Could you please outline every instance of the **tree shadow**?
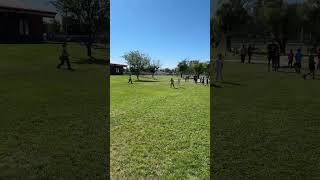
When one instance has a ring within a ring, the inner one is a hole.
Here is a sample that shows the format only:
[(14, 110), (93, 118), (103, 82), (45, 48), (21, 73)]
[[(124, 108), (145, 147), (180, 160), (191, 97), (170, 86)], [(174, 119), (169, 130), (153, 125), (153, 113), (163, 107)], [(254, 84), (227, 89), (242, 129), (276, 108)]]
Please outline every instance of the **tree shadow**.
[(107, 59), (103, 59), (91, 58), (92, 59), (87, 58), (89, 59), (85, 58), (87, 59), (82, 58), (80, 59), (74, 58), (78, 60), (74, 61), (74, 63), (79, 64), (94, 64), (103, 65), (107, 65)]
[(222, 81), (219, 83), (225, 84), (237, 86), (241, 86), (241, 84), (239, 83), (230, 82), (226, 81)]
[(289, 74), (298, 74), (294, 71), (290, 71), (278, 70), (277, 72)]
[(157, 80), (136, 80), (133, 82), (151, 82), (149, 83), (154, 82), (161, 82)]
[(222, 88), (222, 86), (212, 83), (211, 82), (210, 87), (221, 88)]
[(148, 76), (143, 76), (145, 75), (141, 76), (146, 79), (150, 79), (157, 80), (157, 78), (150, 76), (152, 77)]

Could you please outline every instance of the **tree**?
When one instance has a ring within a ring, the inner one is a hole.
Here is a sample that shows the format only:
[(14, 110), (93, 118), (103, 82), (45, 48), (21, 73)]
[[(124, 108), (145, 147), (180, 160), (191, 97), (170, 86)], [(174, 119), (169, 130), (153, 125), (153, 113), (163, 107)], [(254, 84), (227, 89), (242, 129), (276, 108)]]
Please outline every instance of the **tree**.
[(92, 59), (92, 46), (95, 37), (101, 27), (107, 25), (109, 21), (109, 0), (55, 0), (50, 2), (61, 12), (63, 16), (67, 17), (69, 16), (76, 19), (79, 22), (80, 28), (87, 36), (85, 43), (87, 48), (87, 54), (90, 59)]
[(320, 26), (320, 0), (306, 0), (304, 4), (304, 10), (306, 17), (305, 15), (304, 23), (306, 26), (308, 31), (311, 33), (312, 37), (311, 42), (310, 42), (314, 47), (315, 49), (320, 43), (320, 30), (319, 32)]
[(210, 76), (210, 62), (204, 62), (203, 65), (203, 72), (207, 75), (205, 76)]
[(188, 72), (189, 68), (188, 60), (185, 59), (183, 60), (182, 61), (178, 63), (177, 67), (177, 71), (180, 72), (181, 78), (182, 76), (182, 74), (185, 73), (186, 74)]
[[(239, 32), (240, 29), (248, 22), (249, 18), (248, 10), (252, 3), (251, 2), (253, 1), (247, 0), (229, 0), (221, 5), (217, 12), (217, 20), (212, 19), (212, 25), (216, 25), (212, 33), (217, 33), (221, 32), (224, 36), (224, 41), (226, 41), (226, 49), (231, 52), (231, 42), (232, 34), (235, 32)], [(223, 40), (219, 39), (214, 39), (215, 42), (219, 43)]]
[(172, 74), (170, 73), (172, 73), (171, 69), (167, 68), (166, 69), (165, 67), (164, 72)]
[(205, 68), (203, 63), (198, 60), (194, 60), (190, 61), (190, 68), (193, 73), (197, 76), (199, 77), (201, 73), (202, 74), (203, 73)]
[(264, 6), (259, 7), (258, 14), (258, 19), (263, 22), (264, 26), (276, 41), (279, 45), (281, 53), (286, 54), (286, 48), (287, 40), (295, 36), (299, 30), (299, 26), (302, 22), (302, 15), (297, 13), (297, 4), (289, 4), (281, 0), (271, 0), (265, 2)]
[(153, 78), (155, 73), (159, 70), (160, 66), (160, 62), (158, 59), (157, 61), (153, 60), (153, 62), (149, 64), (148, 68), (149, 70), (152, 74), (152, 78)]
[(146, 55), (137, 51), (131, 51), (122, 56), (127, 62), (127, 63), (129, 66), (130, 72), (136, 75), (138, 80), (141, 73), (143, 71), (147, 68), (150, 63), (150, 58)]

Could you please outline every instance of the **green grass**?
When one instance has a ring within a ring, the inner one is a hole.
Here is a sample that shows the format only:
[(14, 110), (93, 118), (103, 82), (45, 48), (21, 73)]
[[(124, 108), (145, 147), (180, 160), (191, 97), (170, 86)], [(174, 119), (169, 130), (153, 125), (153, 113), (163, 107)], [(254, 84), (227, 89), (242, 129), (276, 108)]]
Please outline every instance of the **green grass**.
[[(86, 49), (75, 44), (69, 45), (69, 52), (72, 57), (73, 67), (76, 71), (70, 72), (65, 69), (57, 70), (59, 52), (58, 45), (50, 44), (10, 44), (0, 44), (0, 58), (1, 62), (0, 69), (0, 107), (1, 111), (0, 120), (0, 179), (102, 179), (105, 172), (105, 156), (106, 148), (105, 144), (106, 136), (105, 130), (106, 100), (106, 66), (90, 64), (79, 64), (73, 63), (86, 58)], [(97, 58), (101, 58), (107, 52), (93, 51)]]
[[(209, 125), (209, 87), (200, 85), (196, 85), (191, 82), (187, 82), (181, 81), (181, 88), (175, 89), (169, 87), (169, 81), (171, 77), (167, 76), (157, 77), (157, 82), (136, 82), (132, 85), (127, 83), (129, 76), (111, 76), (111, 173), (112, 177), (120, 177), (124, 179), (142, 177), (161, 177), (178, 179), (199, 178), (208, 178), (209, 174), (209, 138), (210, 134)], [(148, 81), (153, 80), (149, 77), (141, 79)]]
[(319, 126), (320, 118), (320, 75), (317, 80), (303, 80), (302, 75), (298, 75), (294, 73), (274, 72), (267, 72), (267, 65), (255, 65), (226, 63), (224, 70), (224, 80), (233, 83), (239, 83), (240, 85), (217, 83), (223, 88), (217, 88), (213, 89), (215, 103), (214, 108), (215, 113), (213, 135), (215, 139), (215, 143), (213, 148), (214, 154), (214, 171), (216, 179), (316, 179), (320, 178), (320, 148), (319, 144), (320, 134)]

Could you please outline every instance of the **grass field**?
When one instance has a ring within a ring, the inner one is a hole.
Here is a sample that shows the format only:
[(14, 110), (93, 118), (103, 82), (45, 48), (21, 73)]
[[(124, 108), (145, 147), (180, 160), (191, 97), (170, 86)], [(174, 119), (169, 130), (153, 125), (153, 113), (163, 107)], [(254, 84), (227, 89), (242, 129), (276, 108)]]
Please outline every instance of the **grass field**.
[(217, 179), (320, 179), (320, 147), (319, 143), (320, 135), (320, 76), (318, 75), (316, 80), (303, 80), (301, 76), (286, 70), (281, 70), (285, 72), (267, 72), (267, 67), (263, 64), (249, 64), (226, 63), (224, 70), (224, 79), (228, 83), (216, 83), (220, 87), (213, 90), (215, 99), (214, 110), (215, 110), (213, 135), (215, 140), (213, 149), (214, 153), (214, 172)]
[[(59, 46), (54, 44), (0, 44), (0, 58), (1, 62), (0, 69), (0, 107), (1, 111), (0, 120), (0, 179), (102, 179), (105, 172), (104, 168), (106, 147), (105, 119), (106, 111), (106, 67), (101, 65), (75, 63), (83, 61), (86, 57), (85, 48), (75, 44), (69, 45), (69, 52), (72, 57), (71, 61), (75, 71), (71, 72), (64, 69), (55, 69), (58, 62)], [(106, 57), (106, 52), (95, 50), (94, 54), (98, 58)]]
[(127, 83), (129, 76), (111, 76), (111, 174), (113, 178), (120, 177), (123, 179), (142, 177), (161, 177), (178, 179), (199, 178), (208, 178), (209, 174), (209, 138), (210, 134), (209, 123), (209, 87), (201, 85), (196, 85), (191, 82), (181, 82), (181, 88), (174, 89), (169, 87), (170, 76), (166, 76), (156, 77), (156, 81), (149, 77), (142, 78), (140, 82), (136, 82), (132, 85)]

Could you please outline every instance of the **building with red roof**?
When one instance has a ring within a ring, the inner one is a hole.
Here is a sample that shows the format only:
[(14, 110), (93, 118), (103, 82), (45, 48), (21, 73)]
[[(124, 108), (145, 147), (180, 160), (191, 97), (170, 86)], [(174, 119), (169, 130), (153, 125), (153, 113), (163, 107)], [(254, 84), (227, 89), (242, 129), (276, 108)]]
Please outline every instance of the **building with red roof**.
[(17, 0), (0, 0), (0, 24), (1, 22), (0, 31), (0, 42), (22, 42), (39, 41), (43, 40), (43, 36), (45, 29), (43, 19), (46, 18), (55, 18), (57, 13), (53, 11), (43, 9), (35, 8), (21, 1)]

